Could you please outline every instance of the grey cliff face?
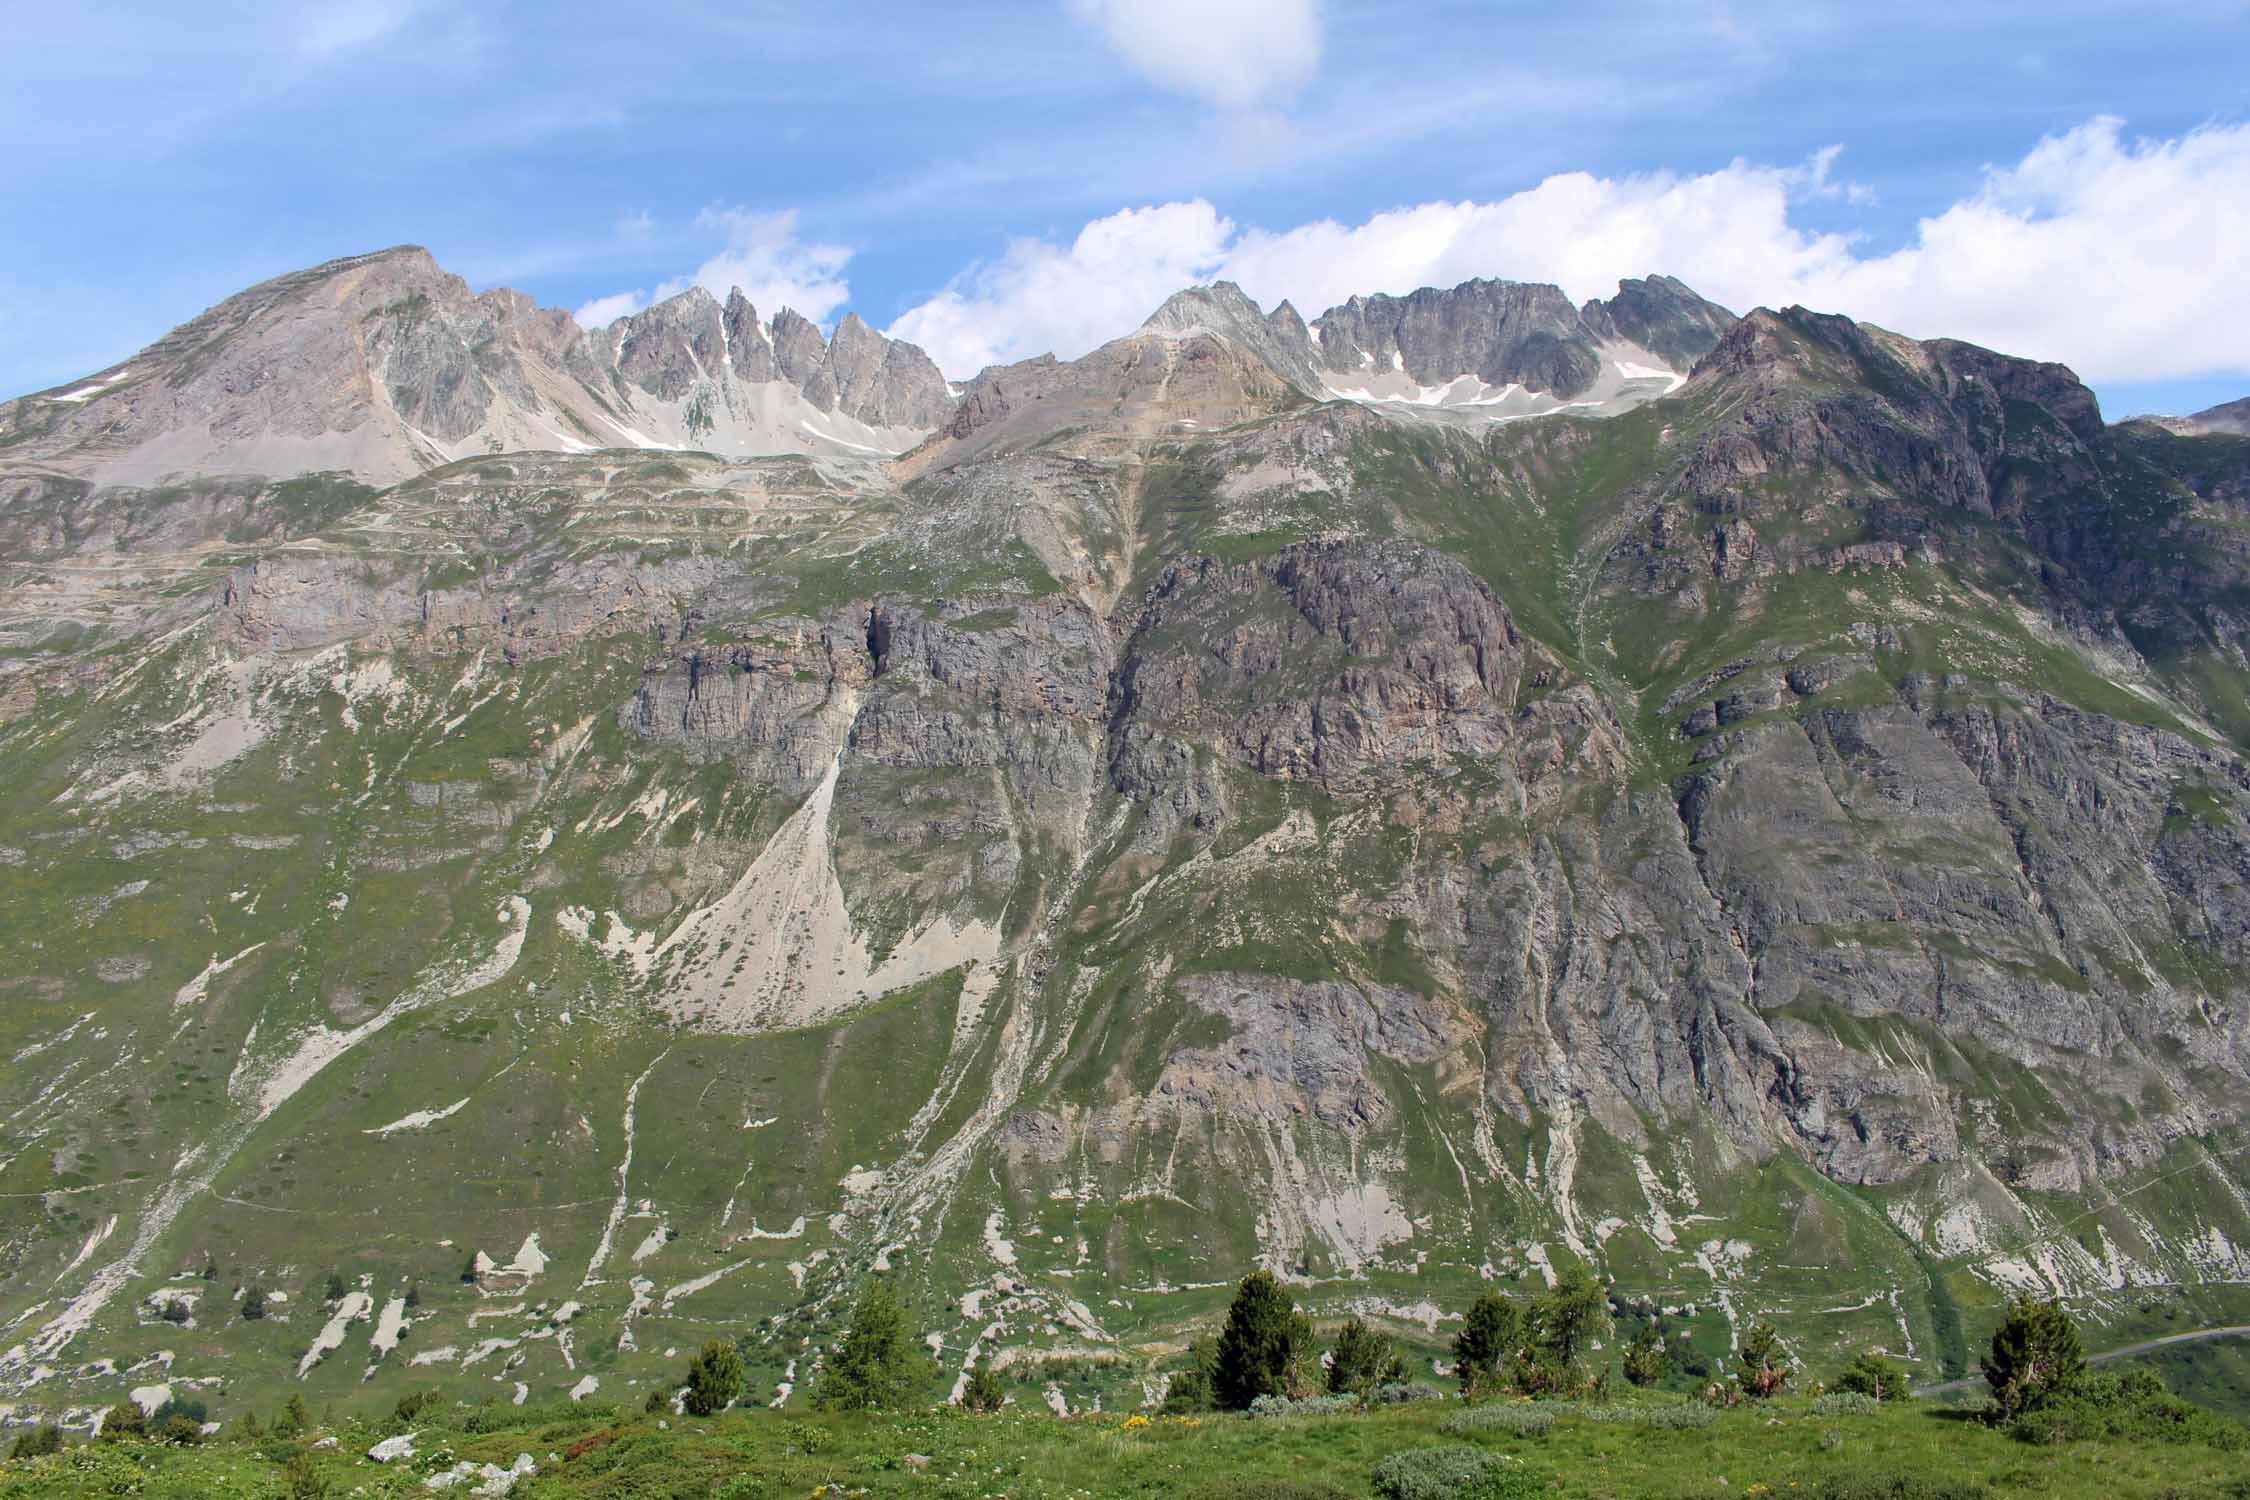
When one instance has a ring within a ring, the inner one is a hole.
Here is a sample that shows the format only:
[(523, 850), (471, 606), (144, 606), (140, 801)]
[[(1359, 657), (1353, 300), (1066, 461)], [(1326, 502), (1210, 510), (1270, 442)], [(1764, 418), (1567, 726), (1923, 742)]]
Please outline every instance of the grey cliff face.
[(1598, 362), (1586, 343), (1579, 314), (1557, 287), (1477, 280), (1449, 290), (1422, 289), (1405, 297), (1356, 297), (1318, 319), (1322, 363), (1335, 370), (1398, 368), (1421, 384), (1436, 385), (1468, 373), (1491, 385), (1519, 384), (1568, 398), (1592, 385)]

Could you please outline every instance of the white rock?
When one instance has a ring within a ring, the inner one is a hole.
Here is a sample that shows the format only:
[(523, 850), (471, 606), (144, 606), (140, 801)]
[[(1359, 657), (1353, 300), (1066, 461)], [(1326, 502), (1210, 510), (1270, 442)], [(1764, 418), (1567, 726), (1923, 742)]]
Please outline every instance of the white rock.
[(367, 1456), (376, 1462), (387, 1463), (399, 1458), (412, 1457), (414, 1452), (413, 1441), (419, 1433), (407, 1433), (379, 1441), (368, 1450)]

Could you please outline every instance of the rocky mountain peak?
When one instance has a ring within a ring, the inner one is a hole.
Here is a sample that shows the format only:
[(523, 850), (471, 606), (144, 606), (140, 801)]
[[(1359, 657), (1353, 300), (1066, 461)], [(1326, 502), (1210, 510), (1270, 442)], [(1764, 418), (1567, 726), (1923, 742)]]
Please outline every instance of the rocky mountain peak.
[(2211, 407), (2197, 413), (2187, 419), (2198, 432), (2250, 436), (2250, 396)]
[(1255, 354), (1283, 378), (1308, 393), (1321, 393), (1310, 340), (1292, 308), (1288, 320), (1274, 321), (1238, 285), (1228, 280), (1189, 288), (1174, 294), (1141, 325), (1141, 334), (1169, 338), (1186, 338), (1204, 335), (1225, 339)]

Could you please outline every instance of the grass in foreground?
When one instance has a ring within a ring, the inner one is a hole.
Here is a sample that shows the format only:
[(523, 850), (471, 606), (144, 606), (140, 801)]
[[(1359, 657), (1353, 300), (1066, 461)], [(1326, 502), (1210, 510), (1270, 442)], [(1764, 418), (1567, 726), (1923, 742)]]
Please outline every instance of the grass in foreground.
[(592, 1409), (438, 1409), (424, 1412), (412, 1456), (379, 1465), (364, 1456), (390, 1429), (349, 1424), (261, 1444), (216, 1440), (198, 1447), (97, 1443), (0, 1466), (0, 1498), (135, 1495), (161, 1500), (224, 1495), (250, 1500), (474, 1494), (483, 1479), (465, 1475), (438, 1489), (427, 1482), (465, 1462), (508, 1470), (526, 1453), (537, 1467), (505, 1492), (522, 1500), (584, 1496), (740, 1500), (773, 1496), (897, 1496), (1071, 1500), (1168, 1496), (1286, 1500), (1374, 1496), (1377, 1463), (1399, 1451), (1464, 1444), (1505, 1459), (1502, 1487), (1456, 1491), (1460, 1500), (1509, 1500), (1530, 1495), (1612, 1500), (1806, 1496), (1832, 1500), (1951, 1500), (1971, 1496), (2099, 1497), (2103, 1500), (2250, 1500), (2250, 1457), (2203, 1443), (2114, 1439), (2034, 1445), (1958, 1411), (1900, 1402), (1852, 1414), (1818, 1413), (1810, 1400), (1790, 1398), (1724, 1410), (1702, 1427), (1662, 1428), (1635, 1416), (1649, 1406), (1587, 1410), (1556, 1405), (1553, 1423), (1447, 1422), (1461, 1404), (1442, 1398), (1371, 1411), (1275, 1418), (1091, 1415), (1066, 1420), (1018, 1409), (980, 1418), (951, 1408), (883, 1415), (728, 1412), (706, 1421)]

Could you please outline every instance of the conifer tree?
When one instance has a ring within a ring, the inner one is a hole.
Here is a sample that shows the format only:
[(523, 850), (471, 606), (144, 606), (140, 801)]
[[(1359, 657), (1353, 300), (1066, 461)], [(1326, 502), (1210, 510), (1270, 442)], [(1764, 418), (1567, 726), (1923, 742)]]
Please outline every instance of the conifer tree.
[(1213, 1400), (1222, 1409), (1245, 1410), (1260, 1395), (1288, 1395), (1293, 1372), (1302, 1365), (1312, 1347), (1311, 1323), (1296, 1307), (1291, 1296), (1270, 1271), (1261, 1269), (1242, 1279), (1216, 1346), (1211, 1374)]

